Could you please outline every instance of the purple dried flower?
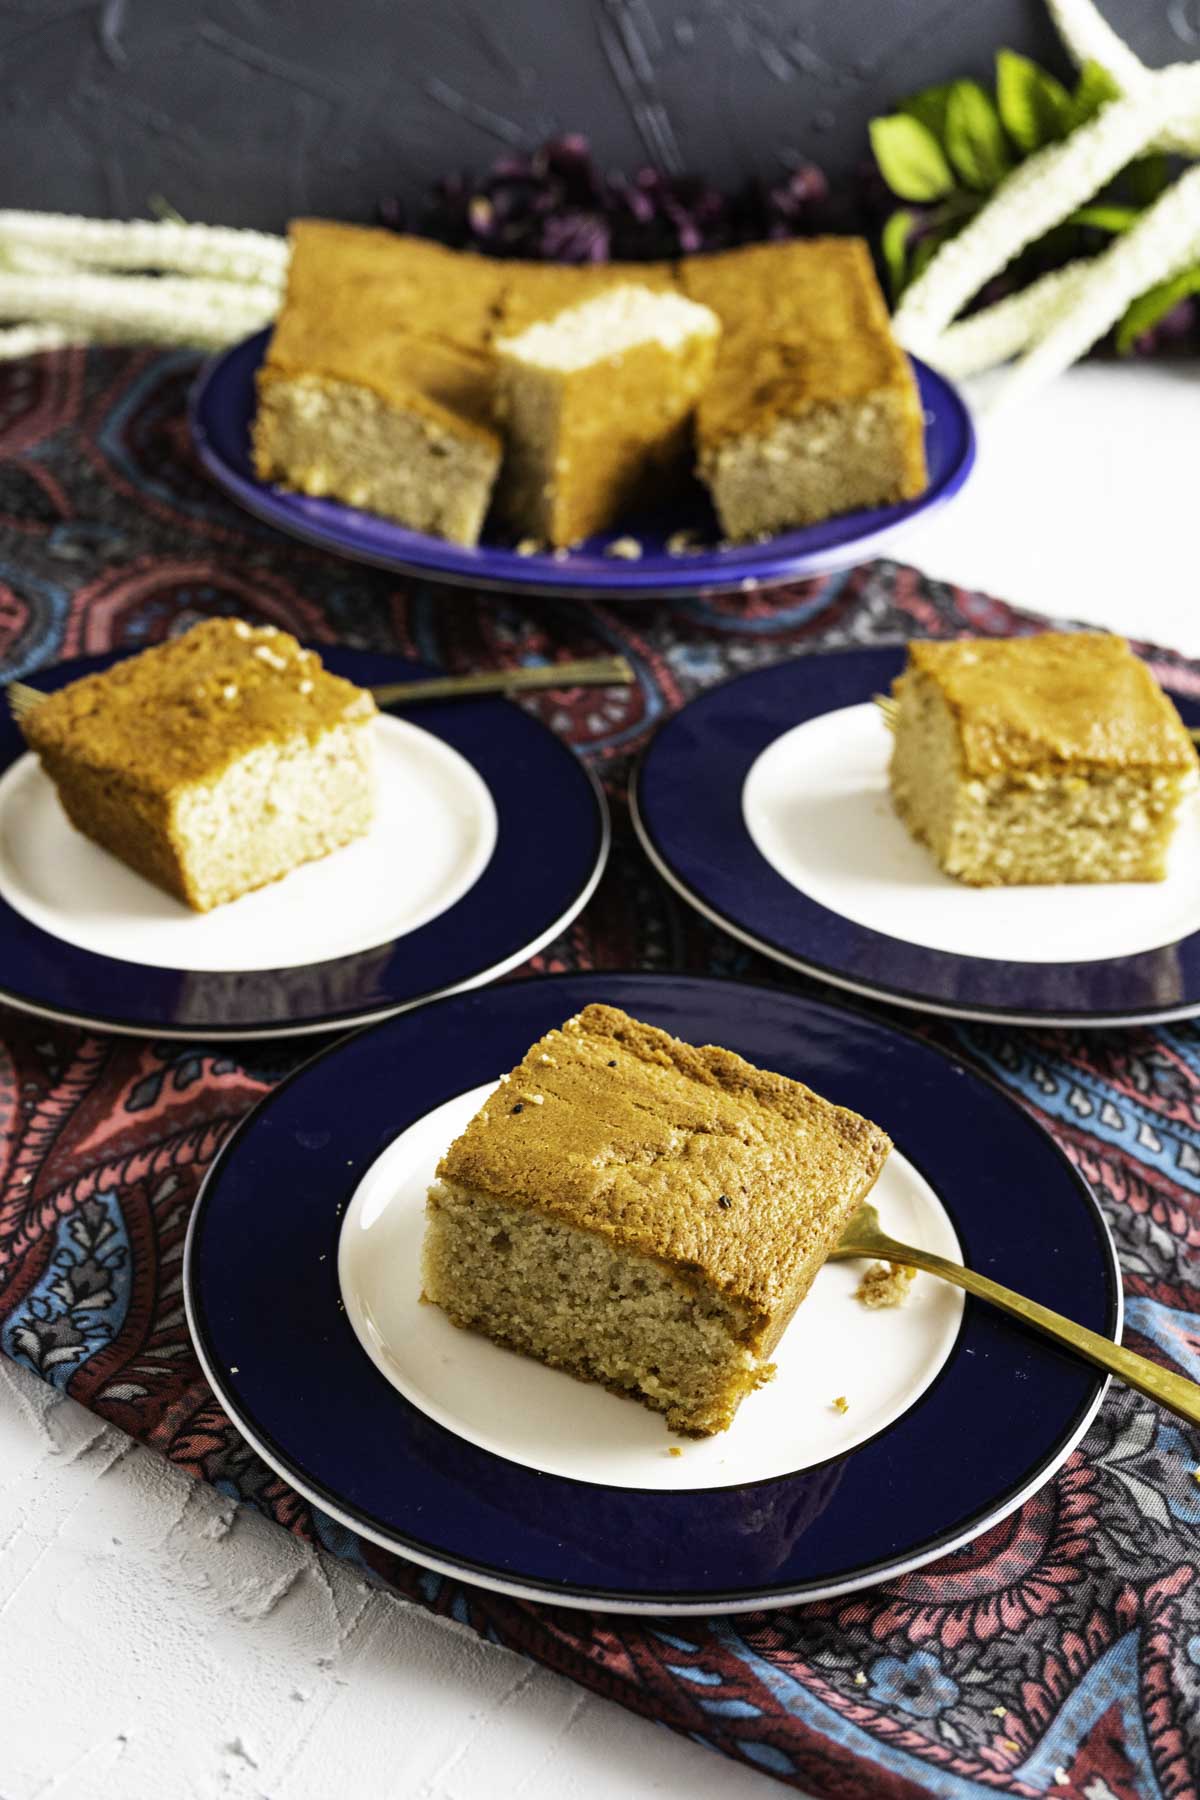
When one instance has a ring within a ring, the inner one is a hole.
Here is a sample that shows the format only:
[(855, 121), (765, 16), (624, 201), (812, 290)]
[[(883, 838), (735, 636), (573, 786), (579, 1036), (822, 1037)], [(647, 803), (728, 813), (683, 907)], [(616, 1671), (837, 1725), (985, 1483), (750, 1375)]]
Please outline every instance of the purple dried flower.
[[(572, 134), (549, 141), (529, 156), (508, 154), (496, 161), (484, 178), (472, 182), (454, 175), (439, 183), (421, 228), (429, 235), (490, 254), (578, 262), (659, 258), (827, 229), (829, 198), (825, 176), (813, 165), (801, 164), (773, 185), (753, 181), (731, 196), (696, 176), (672, 176), (652, 167), (639, 168), (632, 176), (603, 174), (593, 161), (586, 138)], [(404, 229), (408, 219), (402, 204), (390, 200), (380, 205), (379, 220), (395, 229)]]
[(582, 212), (574, 213), (568, 212), (545, 220), (541, 236), (541, 254), (545, 260), (569, 263), (602, 263), (609, 260), (609, 229), (605, 220), (597, 214)]

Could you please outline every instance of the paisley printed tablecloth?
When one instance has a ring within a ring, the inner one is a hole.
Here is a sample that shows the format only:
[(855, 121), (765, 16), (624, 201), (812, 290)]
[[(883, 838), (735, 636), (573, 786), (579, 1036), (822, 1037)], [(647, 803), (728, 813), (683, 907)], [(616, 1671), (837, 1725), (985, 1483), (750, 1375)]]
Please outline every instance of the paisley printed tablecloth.
[[(226, 1131), (300, 1054), (284, 1046), (226, 1050), (107, 1038), (0, 1012), (0, 1345), (5, 1353), (202, 1479), (436, 1610), (702, 1742), (821, 1797), (1062, 1793), (1097, 1800), (1197, 1796), (1200, 1752), (1200, 1443), (1142, 1397), (1118, 1388), (1058, 1478), (1010, 1518), (942, 1562), (853, 1597), (787, 1611), (654, 1625), (521, 1603), (432, 1575), (359, 1541), (288, 1490), (241, 1441), (202, 1379), (185, 1330), (179, 1259), (196, 1186)], [(195, 357), (125, 350), (70, 352), (0, 366), (0, 672), (6, 679), (65, 656), (153, 642), (203, 616), (227, 612), (281, 625), (313, 640), (400, 650), (452, 669), (621, 649), (637, 667), (635, 690), (541, 700), (542, 715), (589, 759), (607, 784), (617, 832), (609, 871), (583, 917), (525, 971), (606, 966), (689, 969), (803, 985), (705, 925), (658, 882), (631, 839), (623, 797), (627, 762), (664, 715), (717, 678), (819, 646), (892, 642), (912, 634), (1009, 633), (1041, 623), (996, 601), (885, 563), (762, 596), (661, 607), (519, 603), (424, 585), (349, 565), (284, 539), (237, 512), (208, 485), (190, 452), (183, 404)], [(1128, 1342), (1147, 1354), (1200, 1377), (1200, 1024), (1094, 1035), (937, 1024), (929, 1032), (999, 1078), (1051, 1131), (1095, 1187), (1115, 1233), (1125, 1274)], [(1200, 694), (1200, 668), (1164, 652), (1154, 659), (1166, 683)]]

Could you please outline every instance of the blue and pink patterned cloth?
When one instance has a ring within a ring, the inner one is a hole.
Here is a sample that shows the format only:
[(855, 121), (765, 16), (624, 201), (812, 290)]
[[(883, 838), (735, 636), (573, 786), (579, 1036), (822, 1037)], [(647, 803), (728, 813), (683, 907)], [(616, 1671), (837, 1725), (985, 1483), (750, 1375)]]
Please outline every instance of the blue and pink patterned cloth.
[[(428, 1573), (355, 1538), (292, 1493), (242, 1442), (203, 1380), (187, 1336), (179, 1280), (184, 1233), (198, 1184), (223, 1135), (302, 1053), (274, 1044), (237, 1052), (106, 1037), (0, 1012), (0, 1345), (5, 1353), (200, 1478), (438, 1611), (641, 1713), (822, 1799), (1058, 1794), (1083, 1800), (1197, 1800), (1200, 1747), (1200, 1441), (1139, 1395), (1117, 1388), (1060, 1475), (1014, 1515), (944, 1561), (851, 1597), (774, 1613), (648, 1623), (521, 1603)], [(540, 699), (541, 715), (585, 755), (607, 785), (616, 827), (612, 862), (597, 894), (575, 925), (522, 972), (608, 966), (692, 970), (812, 987), (745, 950), (684, 908), (654, 875), (631, 838), (623, 792), (628, 762), (663, 716), (720, 677), (818, 647), (895, 642), (908, 636), (1026, 632), (1041, 621), (886, 562), (754, 598), (611, 607), (484, 598), (348, 565), (261, 528), (214, 493), (191, 455), (184, 409), (193, 356), (122, 350), (61, 353), (0, 366), (0, 673), (5, 679), (67, 656), (153, 642), (203, 616), (226, 613), (279, 624), (309, 639), (400, 651), (453, 670), (620, 649), (638, 670), (635, 689)], [(1053, 1134), (1098, 1193), (1117, 1241), (1125, 1274), (1127, 1341), (1145, 1354), (1200, 1378), (1200, 1024), (1091, 1034), (926, 1023), (928, 1034), (1000, 1079)], [(1154, 665), (1167, 684), (1200, 694), (1200, 666), (1157, 652)]]

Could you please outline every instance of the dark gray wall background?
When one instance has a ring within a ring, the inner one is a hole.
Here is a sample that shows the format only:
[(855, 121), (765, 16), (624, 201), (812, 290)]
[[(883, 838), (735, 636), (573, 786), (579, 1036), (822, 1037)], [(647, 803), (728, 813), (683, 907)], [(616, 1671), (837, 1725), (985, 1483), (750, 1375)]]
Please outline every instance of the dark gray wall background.
[[(863, 156), (865, 121), (907, 90), (956, 73), (987, 74), (992, 48), (1001, 42), (1056, 63), (1061, 60), (1040, 0), (490, 0), (91, 0), (0, 0), (0, 204), (117, 216), (142, 214), (151, 195), (163, 195), (188, 218), (274, 228), (301, 210), (367, 219), (383, 193), (418, 199), (435, 176), (459, 166), (480, 168), (506, 148), (526, 148), (563, 129), (585, 131), (605, 166), (630, 169), (650, 159), (670, 169), (700, 169), (722, 183), (811, 155), (835, 175)], [(1200, 56), (1200, 0), (1103, 0), (1108, 16), (1148, 63)]]

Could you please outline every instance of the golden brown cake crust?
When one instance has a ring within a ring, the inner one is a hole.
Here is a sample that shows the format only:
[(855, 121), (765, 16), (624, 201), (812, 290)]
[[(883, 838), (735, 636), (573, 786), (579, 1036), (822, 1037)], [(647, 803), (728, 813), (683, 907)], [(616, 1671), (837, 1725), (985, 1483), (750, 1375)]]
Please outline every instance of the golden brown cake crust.
[(760, 432), (797, 410), (861, 399), (886, 388), (916, 395), (909, 363), (894, 338), (866, 243), (857, 238), (825, 238), (763, 245), (687, 259), (679, 265), (679, 282), (688, 297), (710, 306), (722, 322), (722, 347), (713, 381), (703, 401), (699, 423), (701, 442), (707, 446), (749, 431)]
[(884, 1131), (858, 1115), (824, 1100), (799, 1082), (758, 1069), (726, 1049), (688, 1045), (607, 1005), (592, 1005), (533, 1047), (445, 1154), (437, 1172), (441, 1179), (552, 1215), (718, 1289), (762, 1320), (787, 1323), (801, 1271), (828, 1252), (851, 1212), (873, 1185), (892, 1145)]
[(1165, 769), (1190, 771), (1195, 765), (1194, 749), (1173, 704), (1123, 638), (1097, 633), (1047, 633), (1025, 638), (959, 640), (943, 643), (916, 640), (909, 645), (909, 667), (934, 682), (957, 721), (965, 771), (972, 775), (1035, 770)]
[(322, 669), (319, 658), (285, 631), (224, 618), (203, 621), (187, 632), (96, 675), (83, 677), (38, 703), (21, 722), (26, 741), (52, 767), (65, 763), (88, 770), (111, 772), (148, 794), (165, 795), (185, 784), (213, 779), (249, 749), (304, 734), (312, 743), (334, 726), (362, 721), (376, 711), (370, 693)]
[(498, 315), (508, 264), (466, 252), (455, 251), (426, 239), (314, 219), (293, 220), (288, 233), (292, 253), (288, 276), (288, 309), (295, 307), (301, 316), (293, 343), (300, 348), (300, 333), (306, 324), (320, 348), (334, 335), (341, 336), (347, 313), (353, 318), (347, 333), (353, 338), (399, 329), (411, 335), (438, 338), (463, 350), (484, 350)]

